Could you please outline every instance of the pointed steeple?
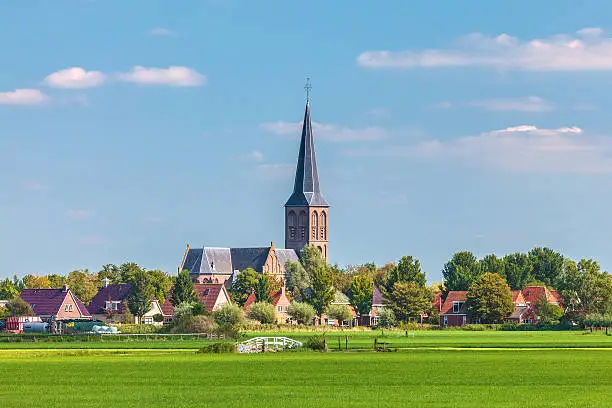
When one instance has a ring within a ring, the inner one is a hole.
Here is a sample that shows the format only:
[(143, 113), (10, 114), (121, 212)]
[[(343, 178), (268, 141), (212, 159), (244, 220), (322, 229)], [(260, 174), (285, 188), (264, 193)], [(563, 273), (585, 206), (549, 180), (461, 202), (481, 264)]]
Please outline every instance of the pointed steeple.
[(294, 190), (292, 194), (284, 206), (315, 206), (328, 207), (328, 204), (320, 192), (317, 168), (310, 110), (310, 102), (308, 97), (306, 105), (302, 131), (301, 140), (295, 179)]

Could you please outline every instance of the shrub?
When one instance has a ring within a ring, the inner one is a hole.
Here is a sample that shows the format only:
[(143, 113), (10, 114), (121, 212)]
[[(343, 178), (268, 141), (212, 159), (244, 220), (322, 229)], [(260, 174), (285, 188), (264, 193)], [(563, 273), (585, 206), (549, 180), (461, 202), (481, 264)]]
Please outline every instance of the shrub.
[(217, 342), (219, 343), (214, 343), (202, 348), (198, 350), (198, 353), (233, 353), (237, 352), (237, 347), (235, 343), (225, 342)]
[(225, 304), (213, 314), (215, 322), (220, 326), (227, 326), (232, 328), (236, 328), (240, 326), (244, 323), (244, 318), (242, 309), (238, 305), (234, 304)]
[(315, 315), (315, 311), (313, 307), (309, 304), (304, 302), (299, 302), (293, 301), (289, 306), (287, 311), (289, 316), (300, 324), (310, 324)]
[(122, 324), (124, 325), (118, 326), (118, 330), (123, 334), (148, 334), (157, 333), (159, 330), (159, 328), (153, 325), (147, 324)]
[(273, 305), (269, 303), (265, 302), (257, 302), (252, 305), (250, 310), (248, 313), (248, 317), (251, 319), (256, 320), (263, 324), (271, 324), (276, 322), (276, 314)]
[(190, 316), (185, 319), (183, 324), (182, 329), (184, 333), (209, 333), (213, 331), (214, 326), (212, 317), (208, 316), (200, 315), (195, 316)]
[(153, 316), (153, 320), (156, 322), (163, 322), (164, 318), (163, 315), (158, 313)]
[(327, 347), (325, 334), (321, 336), (312, 336), (307, 339), (304, 345), (307, 348), (318, 351), (327, 351)]
[(199, 302), (194, 302), (192, 308), (191, 313), (194, 315), (210, 315), (205, 306), (202, 302), (198, 301)]
[(334, 305), (330, 305), (328, 309), (327, 314), (330, 318), (337, 320), (339, 325), (346, 321), (350, 322), (352, 319), (352, 314), (348, 306), (340, 304), (336, 304)]
[(390, 328), (395, 326), (396, 324), (396, 318), (394, 312), (389, 308), (383, 308), (382, 310), (378, 311), (379, 321), (379, 327), (384, 328)]
[(185, 301), (186, 302), (182, 302), (174, 307), (174, 319), (179, 318), (186, 315), (191, 315), (195, 304), (195, 302), (191, 302)]

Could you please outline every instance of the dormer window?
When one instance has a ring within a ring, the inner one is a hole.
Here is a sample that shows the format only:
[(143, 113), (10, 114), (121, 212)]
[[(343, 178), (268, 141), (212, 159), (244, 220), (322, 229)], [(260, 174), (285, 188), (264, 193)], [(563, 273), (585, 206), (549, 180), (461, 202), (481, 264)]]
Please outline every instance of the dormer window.
[(465, 302), (457, 301), (453, 301), (453, 313), (459, 313), (464, 303)]
[(208, 296), (210, 292), (210, 289), (208, 288), (207, 287), (204, 291), (203, 296)]

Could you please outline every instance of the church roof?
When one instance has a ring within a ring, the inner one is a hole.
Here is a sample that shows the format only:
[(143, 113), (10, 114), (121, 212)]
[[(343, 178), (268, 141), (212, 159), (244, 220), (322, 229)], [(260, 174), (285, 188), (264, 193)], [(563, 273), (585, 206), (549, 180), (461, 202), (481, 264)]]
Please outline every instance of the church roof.
[[(268, 257), (271, 247), (239, 248), (223, 248), (205, 247), (203, 248), (190, 248), (188, 249), (182, 269), (190, 271), (193, 274), (231, 274), (236, 270), (240, 271), (250, 268), (260, 272)], [(298, 261), (299, 259), (294, 249), (288, 249), (274, 248), (275, 253), (279, 261), (283, 265), (289, 261)]]
[(316, 162), (314, 142), (310, 110), (310, 103), (307, 102), (304, 116), (302, 133), (294, 186), (294, 191), (284, 206), (320, 206), (327, 207), (329, 206), (322, 194), (319, 187), (318, 172)]

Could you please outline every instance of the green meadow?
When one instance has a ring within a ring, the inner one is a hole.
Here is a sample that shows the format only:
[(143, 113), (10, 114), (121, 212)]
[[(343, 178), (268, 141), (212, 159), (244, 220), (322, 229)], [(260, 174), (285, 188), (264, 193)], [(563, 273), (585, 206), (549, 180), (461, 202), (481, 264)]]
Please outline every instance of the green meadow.
[[(347, 336), (349, 350), (371, 350), (374, 346), (374, 340), (377, 339), (378, 345), (393, 349), (434, 348), (601, 348), (612, 347), (612, 336), (606, 336), (603, 332), (591, 333), (578, 330), (574, 331), (464, 331), (460, 330), (400, 331), (331, 330), (327, 332), (287, 331), (265, 332), (248, 332), (243, 335), (243, 339), (259, 336), (284, 336), (305, 342), (309, 337), (325, 335), (328, 341), (328, 346), (332, 351), (338, 349), (338, 337), (342, 349), (345, 349)], [(36, 342), (30, 341), (15, 342), (21, 339), (17, 336), (8, 341), (0, 339), (0, 349), (125, 349), (197, 349), (211, 342), (206, 340), (180, 340), (149, 337), (120, 338), (105, 337), (99, 342), (99, 336), (81, 336), (65, 337), (66, 341), (48, 341), (47, 336), (40, 336)]]
[(385, 353), (365, 352), (293, 352), (250, 355), (226, 354), (199, 354), (186, 350), (173, 351), (167, 350), (4, 350), (0, 351), (0, 399), (3, 407), (142, 407), (155, 406), (178, 407), (382, 407), (599, 407), (612, 406), (612, 350), (590, 349), (565, 350), (554, 349), (436, 350), (416, 349)]

